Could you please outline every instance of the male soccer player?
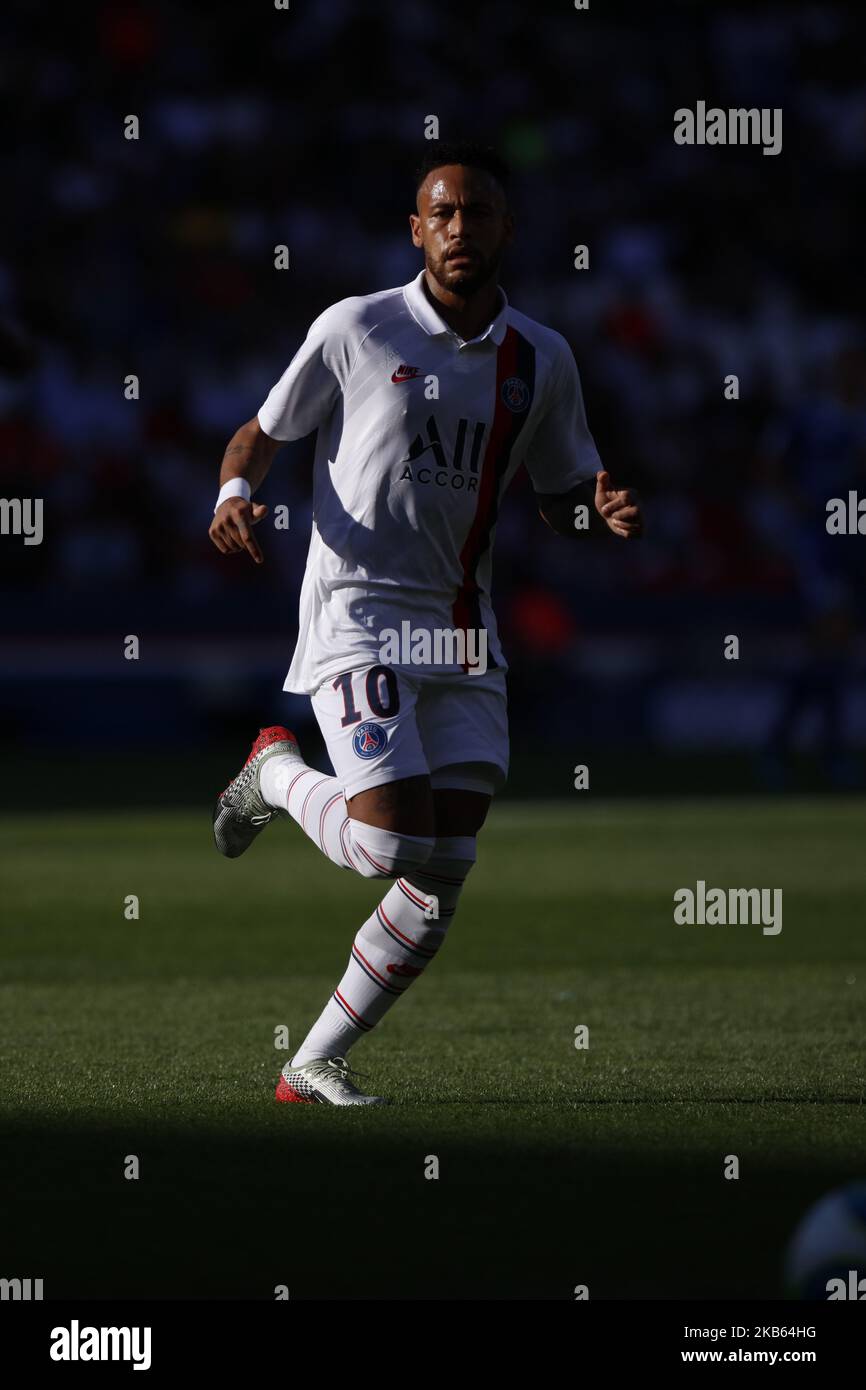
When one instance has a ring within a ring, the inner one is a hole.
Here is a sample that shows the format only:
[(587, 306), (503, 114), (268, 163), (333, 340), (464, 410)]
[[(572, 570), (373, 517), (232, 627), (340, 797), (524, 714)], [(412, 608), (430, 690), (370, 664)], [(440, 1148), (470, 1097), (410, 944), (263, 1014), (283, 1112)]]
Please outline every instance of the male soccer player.
[(278, 1082), (277, 1100), (342, 1105), (383, 1103), (359, 1091), (345, 1057), (349, 1047), (373, 1028), (436, 956), (454, 916), (491, 800), (508, 772), (505, 669), (490, 601), (491, 551), (500, 498), (521, 463), (527, 468), (545, 521), (561, 535), (574, 535), (575, 507), (589, 500), (619, 538), (639, 536), (642, 518), (633, 492), (615, 489), (600, 462), (587, 426), (576, 364), (564, 338), (512, 308), (498, 284), (499, 263), (513, 233), (505, 167), (493, 151), (473, 145), (436, 144), (416, 172), (416, 210), (409, 218), (413, 244), (424, 252), (424, 269), (407, 285), (342, 300), (323, 312), (255, 418), (238, 430), (226, 450), (210, 537), (223, 554), (246, 550), (257, 564), (264, 558), (252, 530), (268, 509), (252, 500), (281, 444), (317, 431), (312, 535), (300, 599), (299, 636), (284, 689), (309, 694), (336, 776), (307, 767), (293, 734), (280, 726), (261, 730), (244, 767), (217, 801), (213, 820), (217, 848), (230, 858), (242, 854), (273, 817), (289, 815), (336, 866), (390, 884), (381, 904), (356, 933), (345, 975)]

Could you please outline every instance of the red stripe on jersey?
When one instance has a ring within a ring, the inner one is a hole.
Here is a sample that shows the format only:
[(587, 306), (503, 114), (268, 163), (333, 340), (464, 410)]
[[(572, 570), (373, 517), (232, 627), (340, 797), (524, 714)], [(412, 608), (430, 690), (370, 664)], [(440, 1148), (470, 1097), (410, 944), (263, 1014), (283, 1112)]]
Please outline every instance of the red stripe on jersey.
[(517, 332), (510, 325), (497, 352), (494, 417), (484, 456), (475, 515), (460, 556), (463, 573), (463, 580), (453, 607), (455, 626), (466, 630), (472, 623), (471, 599), (478, 593), (475, 574), (482, 551), (482, 542), (495, 498), (497, 475), (496, 463), (501, 454), (509, 434), (513, 416), (503, 402), (502, 389), (504, 382), (515, 373), (517, 354)]
[[(498, 509), (500, 484), (508, 465), (513, 446), (525, 423), (534, 391), (534, 349), (513, 326), (509, 326), (497, 353), (494, 415), (482, 466), (475, 516), (460, 554), (463, 577), (452, 610), (455, 627), (464, 630), (474, 627), (481, 629), (480, 600), (477, 572), (480, 561), (489, 544)], [(509, 409), (503, 398), (503, 385), (513, 376), (521, 377), (528, 390), (529, 400), (525, 409), (519, 413)], [(489, 664), (496, 665), (490, 657)]]

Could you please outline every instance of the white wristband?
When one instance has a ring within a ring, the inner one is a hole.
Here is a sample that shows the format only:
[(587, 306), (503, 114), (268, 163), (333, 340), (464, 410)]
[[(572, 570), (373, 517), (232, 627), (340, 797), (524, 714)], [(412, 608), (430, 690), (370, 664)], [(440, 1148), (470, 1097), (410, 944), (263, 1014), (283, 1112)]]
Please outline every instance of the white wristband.
[(237, 476), (225, 483), (220, 490), (214, 512), (216, 512), (222, 503), (232, 497), (241, 496), (248, 502), (251, 497), (251, 489), (247, 480)]

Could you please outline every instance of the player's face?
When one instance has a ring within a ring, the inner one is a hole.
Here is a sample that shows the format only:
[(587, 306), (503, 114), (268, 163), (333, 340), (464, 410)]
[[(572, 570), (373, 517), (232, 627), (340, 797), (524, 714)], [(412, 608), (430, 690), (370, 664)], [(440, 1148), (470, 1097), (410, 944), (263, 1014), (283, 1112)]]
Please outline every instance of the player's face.
[(441, 287), (466, 299), (496, 275), (504, 248), (513, 235), (513, 220), (507, 209), (504, 193), (494, 178), (485, 171), (461, 165), (448, 165), (431, 171), (418, 193), (418, 213), (410, 216), (413, 243), (424, 250), (427, 269)]

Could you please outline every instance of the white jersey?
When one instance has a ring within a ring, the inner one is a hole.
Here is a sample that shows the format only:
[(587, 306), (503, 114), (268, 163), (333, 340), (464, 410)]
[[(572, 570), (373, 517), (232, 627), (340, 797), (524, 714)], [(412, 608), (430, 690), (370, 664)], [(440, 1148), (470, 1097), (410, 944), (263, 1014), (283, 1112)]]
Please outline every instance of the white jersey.
[[(381, 659), (384, 632), (421, 632), (486, 631), (487, 666), (505, 668), (490, 601), (491, 553), (500, 499), (519, 466), (525, 463), (536, 493), (559, 494), (592, 477), (601, 466), (586, 420), (577, 368), (564, 337), (511, 308), (503, 291), (497, 315), (480, 335), (466, 342), (441, 319), (426, 294), (423, 271), (406, 286), (342, 300), (323, 312), (257, 415), (263, 431), (273, 439), (290, 442), (318, 429), (314, 466), (312, 535), (300, 598), (298, 642), (283, 689), (312, 694), (326, 679)], [(463, 670), (462, 665), (442, 666), (440, 657), (432, 671)], [(424, 670), (413, 657), (411, 670)]]

